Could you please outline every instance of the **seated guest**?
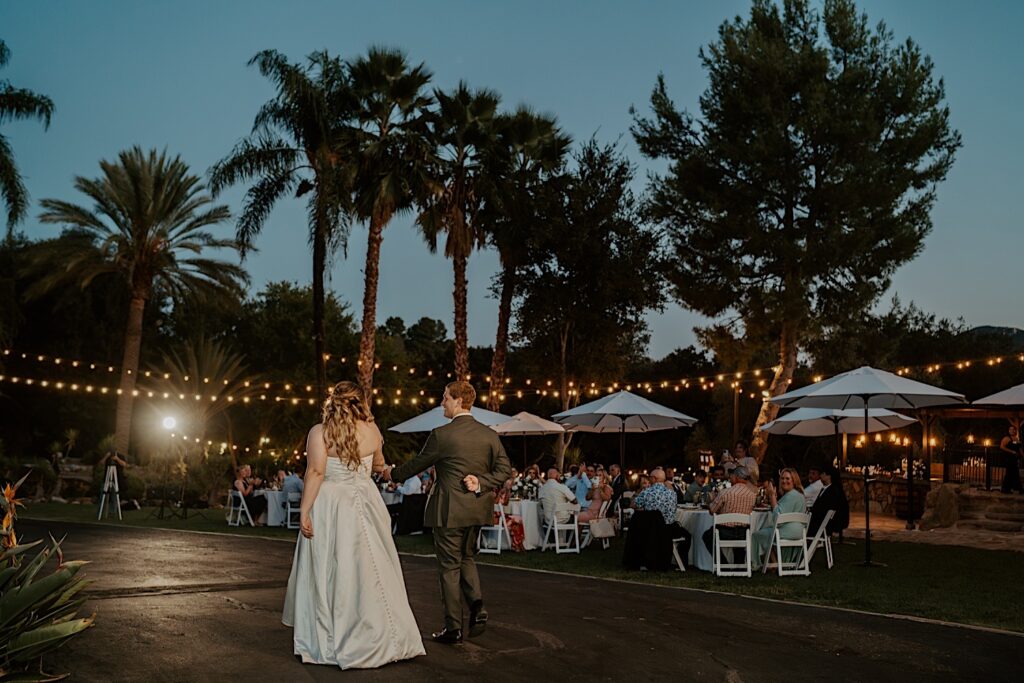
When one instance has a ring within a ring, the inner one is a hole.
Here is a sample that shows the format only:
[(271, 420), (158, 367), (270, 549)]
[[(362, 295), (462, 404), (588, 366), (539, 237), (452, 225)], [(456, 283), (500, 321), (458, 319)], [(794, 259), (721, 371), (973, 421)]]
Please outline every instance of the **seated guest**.
[(720, 464), (712, 467), (710, 473), (710, 480), (707, 485), (709, 490), (714, 488), (719, 483), (727, 480), (725, 468)]
[(255, 495), (255, 490), (263, 483), (261, 479), (252, 476), (252, 470), (250, 465), (243, 465), (238, 473), (238, 477), (234, 482), (234, 488), (242, 495), (254, 523), (259, 524), (258, 519), (266, 510), (267, 501), (265, 497)]
[(422, 489), (423, 485), (419, 475), (414, 475), (405, 480), (401, 485), (393, 487), (389, 486), (393, 492), (397, 494), (393, 503), (387, 505), (390, 516), (394, 517), (400, 514), (405, 496), (418, 494), (422, 493)]
[(675, 468), (671, 467), (664, 467), (665, 480), (664, 485), (677, 494), (678, 502), (682, 502), (684, 491), (676, 482), (675, 472)]
[(702, 470), (698, 470), (693, 477), (693, 481), (688, 484), (684, 497), (684, 502), (695, 503), (699, 502), (701, 494), (707, 490), (706, 486), (708, 475)]
[(804, 489), (804, 493), (806, 509), (810, 510), (823, 487), (820, 477), (820, 471), (818, 467), (812, 466), (808, 469), (808, 484)]
[(542, 481), (539, 467), (536, 463), (529, 466), (526, 470), (524, 476), (524, 481), (536, 481), (539, 483)]
[(567, 507), (568, 504), (573, 504), (577, 502), (576, 496), (571, 489), (559, 481), (559, 471), (555, 468), (550, 468), (547, 473), (547, 479), (539, 491), (539, 498), (545, 520), (555, 519), (559, 523), (564, 523), (569, 520), (571, 512)]
[(279, 469), (276, 474), (272, 483), (271, 484), (271, 488), (275, 490), (281, 490), (284, 480), (287, 475), (284, 469)]
[(643, 491), (649, 487), (651, 483), (650, 478), (648, 474), (639, 474), (638, 481), (635, 490), (639, 491)]
[[(752, 546), (753, 550), (752, 565), (754, 570), (759, 570), (767, 559), (774, 541), (774, 525), (779, 514), (803, 513), (805, 509), (804, 493), (797, 470), (785, 467), (780, 474), (781, 497), (770, 480), (764, 485), (769, 504), (773, 507), (771, 518), (765, 526), (752, 534)], [(789, 540), (800, 539), (803, 532), (802, 525), (791, 521), (778, 528), (782, 539)], [(786, 549), (785, 562), (793, 562), (798, 554), (798, 549)]]
[(283, 481), (281, 490), (287, 495), (294, 493), (301, 493), (304, 489), (304, 482), (302, 478), (302, 474), (305, 468), (304, 464), (300, 463), (294, 472), (288, 474)]
[[(613, 493), (612, 488), (606, 475), (596, 473), (592, 482), (593, 486), (587, 495), (590, 499), (590, 504), (588, 508), (582, 511), (578, 517), (578, 521), (580, 525), (587, 524), (590, 520), (599, 518), (601, 508), (604, 502), (611, 500)], [(607, 517), (607, 510), (605, 514)]]
[(828, 510), (836, 510), (826, 529), (827, 534), (840, 533), (849, 526), (849, 505), (837, 470), (832, 465), (827, 465), (820, 471), (820, 477), (823, 487), (816, 500), (811, 510), (811, 517), (808, 529), (808, 536), (815, 536)]
[(650, 473), (651, 485), (646, 489), (640, 492), (634, 499), (634, 507), (639, 510), (653, 510), (658, 512), (662, 515), (665, 525), (671, 525), (670, 532), (674, 538), (685, 538), (684, 544), (685, 552), (684, 557), (688, 556), (691, 539), (688, 533), (676, 524), (676, 515), (678, 500), (676, 492), (669, 487), (666, 481), (666, 472), (660, 468), (656, 468)]
[[(718, 494), (714, 501), (710, 504), (709, 509), (712, 514), (750, 514), (756, 501), (758, 489), (750, 479), (750, 473), (745, 467), (737, 466), (730, 474), (731, 486)], [(746, 525), (730, 523), (718, 526), (719, 535), (722, 540), (741, 540), (745, 535)], [(714, 556), (714, 525), (703, 534), (703, 541), (709, 552)], [(736, 563), (743, 562), (745, 555), (742, 550), (736, 550), (734, 557)]]
[(420, 491), (424, 494), (430, 494), (434, 481), (434, 469), (432, 466), (429, 470), (421, 474), (422, 487)]

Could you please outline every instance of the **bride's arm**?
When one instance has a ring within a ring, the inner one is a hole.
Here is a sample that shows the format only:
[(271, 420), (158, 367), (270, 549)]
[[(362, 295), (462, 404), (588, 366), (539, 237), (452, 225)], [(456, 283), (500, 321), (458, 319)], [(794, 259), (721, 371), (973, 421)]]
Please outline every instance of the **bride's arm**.
[(374, 454), (372, 465), (372, 473), (382, 473), (385, 468), (385, 461), (383, 451), (383, 437), (375, 423), (372, 423), (376, 431), (378, 439), (378, 447)]
[(324, 442), (322, 425), (317, 424), (310, 431), (307, 438), (306, 450), (307, 454), (307, 466), (304, 478), (304, 486), (300, 506), (300, 529), (304, 536), (311, 538), (313, 534), (310, 512), (317, 496), (324, 477), (327, 459), (326, 447)]

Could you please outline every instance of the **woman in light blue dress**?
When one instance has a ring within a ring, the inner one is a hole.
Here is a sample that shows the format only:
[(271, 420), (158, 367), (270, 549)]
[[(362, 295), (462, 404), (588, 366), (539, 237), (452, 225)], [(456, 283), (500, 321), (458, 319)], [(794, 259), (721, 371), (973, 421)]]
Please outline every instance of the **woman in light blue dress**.
[[(770, 503), (773, 507), (772, 514), (766, 525), (752, 535), (753, 554), (752, 563), (755, 570), (761, 569), (774, 543), (773, 531), (777, 517), (781, 514), (805, 512), (805, 500), (803, 494), (803, 489), (798, 472), (792, 468), (784, 468), (780, 475), (780, 489), (782, 494), (781, 499), (771, 481), (766, 482), (765, 487)], [(782, 539), (793, 540), (801, 538), (802, 528), (799, 523), (789, 522), (779, 528)], [(785, 551), (785, 561), (790, 562), (795, 561), (799, 549), (792, 548)]]

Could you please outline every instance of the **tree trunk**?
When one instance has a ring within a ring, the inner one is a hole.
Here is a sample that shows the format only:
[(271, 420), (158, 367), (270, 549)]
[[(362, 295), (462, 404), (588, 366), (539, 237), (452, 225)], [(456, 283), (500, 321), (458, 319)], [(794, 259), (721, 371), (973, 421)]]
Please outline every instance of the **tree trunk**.
[(326, 267), (327, 241), (326, 228), (321, 217), (317, 216), (317, 223), (314, 227), (313, 254), (313, 331), (315, 359), (317, 399), (319, 404), (326, 396), (327, 384), (326, 363), (325, 304), (324, 272)]
[[(567, 370), (567, 352), (570, 333), (572, 325), (566, 322), (560, 332), (559, 378), (560, 398), (563, 411), (568, 409), (569, 405)], [(560, 472), (564, 471), (564, 462), (565, 452), (572, 438), (572, 432), (564, 432), (558, 436), (556, 462), (556, 466)]]
[(468, 314), (467, 294), (468, 286), (466, 273), (469, 256), (457, 254), (453, 258), (454, 282), (453, 296), (454, 302), (454, 329), (455, 365), (456, 378), (460, 380), (465, 379), (469, 373), (467, 322)]
[(137, 292), (131, 297), (128, 319), (126, 327), (121, 375), (116, 408), (115, 439), (114, 444), (115, 450), (122, 454), (126, 455), (130, 446), (131, 426), (134, 398), (133, 394), (135, 390), (140, 358), (143, 317), (146, 303), (145, 297)]
[(379, 265), (384, 223), (382, 217), (375, 212), (370, 221), (364, 279), (364, 288), (362, 326), (360, 344), (358, 375), (359, 383), (368, 397), (372, 389), (375, 357), (376, 312), (377, 294), (379, 279)]
[[(768, 390), (770, 399), (788, 391), (796, 367), (798, 344), (798, 335), (794, 323), (785, 323), (782, 329), (779, 342), (779, 363), (771, 384)], [(754, 427), (750, 448), (751, 455), (760, 463), (763, 459), (767, 448), (768, 434), (760, 431), (762, 426), (775, 419), (779, 411), (779, 406), (766, 399), (763, 403)]]
[(500, 395), (504, 388), (505, 370), (512, 303), (514, 292), (514, 269), (509, 266), (505, 266), (502, 273), (498, 317), (498, 324), (490, 374), (491, 380), (488, 401), (488, 410), (497, 411), (500, 407)]

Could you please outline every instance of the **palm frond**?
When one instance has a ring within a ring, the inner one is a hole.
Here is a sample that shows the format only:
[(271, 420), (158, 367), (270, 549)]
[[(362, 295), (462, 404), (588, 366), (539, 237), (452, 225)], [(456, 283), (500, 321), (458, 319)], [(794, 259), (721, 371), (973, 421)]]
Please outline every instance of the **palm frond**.
[(45, 130), (49, 127), (54, 109), (54, 103), (50, 98), (22, 88), (16, 88), (7, 83), (0, 82), (0, 124), (10, 121), (32, 119), (43, 121)]
[(8, 214), (7, 226), (7, 234), (11, 235), (15, 225), (21, 221), (27, 211), (28, 203), (28, 192), (16, 167), (12, 150), (5, 137), (0, 134), (0, 196), (6, 205)]

